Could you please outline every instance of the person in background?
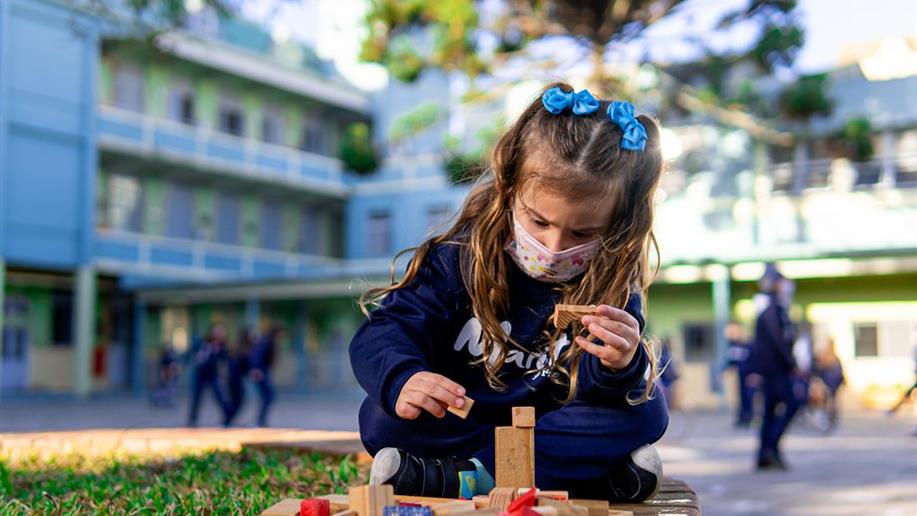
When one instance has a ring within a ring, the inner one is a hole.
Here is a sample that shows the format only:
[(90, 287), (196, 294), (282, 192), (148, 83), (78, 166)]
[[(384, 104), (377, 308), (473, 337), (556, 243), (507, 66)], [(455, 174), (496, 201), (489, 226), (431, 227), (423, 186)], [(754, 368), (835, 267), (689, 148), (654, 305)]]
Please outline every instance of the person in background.
[(244, 402), (245, 392), (245, 380), (250, 370), (250, 356), (255, 338), (254, 332), (248, 328), (244, 328), (241, 333), (237, 348), (229, 357), (228, 394), (228, 407), (225, 426), (230, 426), (240, 411)]
[[(890, 416), (896, 413), (899, 408), (906, 402), (909, 400), (914, 390), (917, 389), (917, 326), (915, 326), (913, 335), (915, 364), (915, 381), (902, 395), (898, 402), (889, 409), (888, 414)], [(912, 435), (917, 436), (917, 422), (915, 422), (915, 426)]]
[(249, 376), (256, 386), (261, 399), (257, 424), (261, 426), (268, 426), (268, 412), (275, 396), (274, 388), (272, 383), (271, 370), (275, 360), (278, 344), (283, 335), (283, 330), (279, 327), (275, 326), (264, 335), (255, 341), (251, 351)]
[(825, 407), (827, 412), (829, 429), (836, 427), (839, 411), (837, 395), (840, 388), (845, 382), (843, 368), (835, 349), (834, 339), (830, 337), (815, 358), (813, 373), (822, 383), (825, 387)]
[(192, 397), (188, 422), (188, 426), (197, 426), (201, 399), (205, 389), (210, 389), (223, 415), (225, 423), (228, 412), (228, 403), (227, 398), (220, 382), (219, 373), (220, 366), (227, 359), (226, 344), (227, 331), (222, 323), (213, 323), (204, 338), (196, 340), (191, 350), (192, 370)]
[(181, 369), (177, 355), (170, 344), (164, 344), (159, 362), (157, 385), (152, 395), (152, 402), (154, 406), (170, 408), (174, 406), (177, 387), (177, 382)]
[(660, 383), (663, 388), (663, 392), (669, 408), (673, 409), (678, 407), (675, 389), (675, 385), (680, 376), (677, 365), (671, 353), (671, 346), (669, 337), (663, 337), (660, 342), (661, 346), (659, 362), (661, 372), (659, 378)]
[(761, 284), (769, 287), (767, 307), (758, 316), (755, 327), (755, 336), (749, 357), (750, 370), (761, 375), (764, 398), (764, 406), (756, 464), (759, 470), (788, 469), (779, 447), (780, 440), (799, 407), (799, 403), (793, 391), (793, 379), (799, 372), (792, 350), (795, 340), (794, 329), (788, 313), (795, 287), (792, 281), (782, 276), (772, 267), (766, 274), (772, 274)]
[(757, 389), (756, 378), (749, 372), (748, 361), (750, 350), (750, 343), (746, 337), (743, 328), (737, 322), (733, 321), (726, 326), (725, 332), (728, 345), (727, 350), (727, 366), (736, 368), (737, 390), (737, 404), (736, 419), (734, 425), (738, 428), (745, 428), (749, 427), (753, 418), (754, 396)]

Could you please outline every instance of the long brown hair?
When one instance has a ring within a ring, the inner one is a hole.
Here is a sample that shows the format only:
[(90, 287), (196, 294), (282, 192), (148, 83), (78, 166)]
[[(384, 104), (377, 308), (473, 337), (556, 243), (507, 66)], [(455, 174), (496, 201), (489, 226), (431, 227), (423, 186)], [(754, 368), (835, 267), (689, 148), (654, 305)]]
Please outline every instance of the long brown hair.
[[(599, 110), (589, 115), (577, 116), (569, 112), (553, 115), (543, 108), (540, 93), (496, 143), (487, 172), (479, 179), (466, 198), (456, 221), (443, 233), (398, 254), (393, 262), (391, 286), (368, 289), (359, 300), (363, 312), (369, 317), (368, 305), (376, 304), (390, 292), (404, 287), (413, 281), (432, 247), (443, 244), (461, 245), (461, 274), (470, 299), (472, 312), (482, 325), (482, 356), (475, 362), (484, 368), (489, 384), (497, 390), (506, 386), (498, 376), (511, 346), (522, 348), (500, 327), (500, 319), (509, 309), (509, 267), (515, 266), (502, 249), (513, 231), (512, 208), (515, 198), (530, 181), (572, 200), (596, 199), (613, 203), (612, 217), (602, 237), (602, 248), (592, 259), (581, 281), (558, 285), (563, 304), (606, 304), (623, 309), (633, 292), (645, 293), (658, 267), (649, 267), (649, 255), (652, 248), (658, 257), (658, 247), (652, 231), (654, 194), (663, 166), (658, 125), (650, 118), (641, 114), (638, 119), (646, 129), (648, 138), (644, 152), (621, 149), (622, 130), (606, 116), (608, 101), (601, 101)], [(552, 365), (556, 373), (550, 376), (568, 387), (566, 402), (575, 396), (578, 366), (584, 351), (572, 342)], [(652, 398), (657, 369), (657, 353), (651, 340), (643, 339), (642, 343), (650, 359), (650, 374), (646, 388), (632, 404)], [(404, 276), (396, 283), (393, 265), (401, 255), (415, 251)], [(545, 328), (549, 357), (554, 357), (556, 342), (562, 333), (548, 321)], [(546, 86), (545, 91), (556, 86), (568, 92), (573, 89), (563, 82)], [(573, 334), (587, 335), (578, 320), (573, 327)], [(499, 348), (494, 360), (490, 360), (495, 347)]]

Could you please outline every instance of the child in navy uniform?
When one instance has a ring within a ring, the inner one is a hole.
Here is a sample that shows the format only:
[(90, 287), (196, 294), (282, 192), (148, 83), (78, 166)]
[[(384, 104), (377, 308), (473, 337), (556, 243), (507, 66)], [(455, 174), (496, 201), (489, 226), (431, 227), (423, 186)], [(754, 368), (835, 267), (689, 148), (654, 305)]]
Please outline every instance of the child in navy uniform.
[[(450, 497), (486, 494), (493, 487), (495, 470), (494, 427), (510, 425), (512, 406), (536, 407), (535, 450), (536, 484), (539, 488), (568, 490), (572, 496), (638, 502), (654, 495), (662, 480), (661, 460), (651, 445), (663, 435), (669, 419), (663, 398), (654, 394), (658, 361), (651, 344), (641, 338), (644, 322), (642, 294), (649, 285), (648, 252), (655, 242), (652, 232), (653, 197), (662, 169), (659, 132), (652, 118), (633, 115), (633, 106), (625, 102), (596, 101), (586, 90), (574, 93), (568, 85), (556, 83), (531, 104), (495, 146), (489, 173), (471, 190), (452, 228), (418, 247), (400, 283), (366, 292), (361, 302), (380, 302), (354, 337), (349, 350), (355, 376), (368, 395), (359, 412), (361, 439), (374, 458), (369, 483), (393, 485), (397, 494)], [(564, 333), (549, 322), (556, 303), (600, 306), (597, 314), (583, 317)], [(446, 412), (446, 407), (462, 407), (465, 394), (476, 401), (466, 420)], [(475, 482), (459, 481), (473, 474)]]

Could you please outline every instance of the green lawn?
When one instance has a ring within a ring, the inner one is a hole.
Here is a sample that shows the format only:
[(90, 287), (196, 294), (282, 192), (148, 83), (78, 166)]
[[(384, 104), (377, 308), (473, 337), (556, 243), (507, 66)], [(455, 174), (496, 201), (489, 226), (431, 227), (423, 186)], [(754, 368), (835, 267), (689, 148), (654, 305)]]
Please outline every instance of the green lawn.
[(238, 453), (220, 451), (188, 455), (173, 459), (143, 459), (136, 457), (87, 458), (79, 455), (43, 460), (35, 458), (13, 462), (0, 459), (0, 515), (45, 514), (258, 514), (267, 507), (285, 497), (304, 497), (335, 492), (343, 493), (348, 485), (365, 483), (366, 470), (359, 468), (351, 455), (341, 458), (318, 454), (300, 455), (286, 451), (245, 449)]

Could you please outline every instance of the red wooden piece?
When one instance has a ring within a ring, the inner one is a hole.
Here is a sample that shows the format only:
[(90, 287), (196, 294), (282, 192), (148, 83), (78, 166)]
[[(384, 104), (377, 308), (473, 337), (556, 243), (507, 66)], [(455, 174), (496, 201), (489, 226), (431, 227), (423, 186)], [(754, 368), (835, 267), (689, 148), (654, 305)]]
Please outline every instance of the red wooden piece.
[(330, 501), (326, 499), (304, 499), (300, 505), (300, 516), (330, 516)]

